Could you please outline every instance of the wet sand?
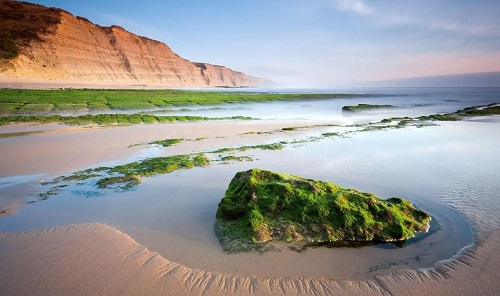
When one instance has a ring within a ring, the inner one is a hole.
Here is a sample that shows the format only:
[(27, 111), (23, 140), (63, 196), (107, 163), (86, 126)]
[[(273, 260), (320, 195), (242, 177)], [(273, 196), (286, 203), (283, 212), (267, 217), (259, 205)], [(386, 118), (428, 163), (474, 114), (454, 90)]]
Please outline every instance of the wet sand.
[[(146, 146), (130, 146), (168, 138), (180, 138), (193, 140), (202, 137), (207, 139), (203, 141), (188, 142), (189, 145), (178, 145), (169, 150), (170, 153), (178, 153), (182, 154), (207, 149), (236, 145), (244, 143), (238, 135), (248, 132), (265, 132), (292, 126), (297, 126), (301, 123), (286, 121), (282, 122), (266, 121), (232, 121), (198, 122), (125, 126), (91, 127), (71, 127), (53, 124), (41, 125), (17, 124), (4, 126), (0, 126), (0, 143), (2, 147), (2, 152), (0, 156), (0, 177), (19, 175), (44, 173), (53, 174), (61, 174), (95, 164), (136, 156), (140, 156), (139, 152)], [(276, 138), (264, 135), (251, 138), (256, 142)]]
[[(191, 267), (174, 261), (175, 255), (163, 250), (161, 255), (140, 244), (140, 233), (151, 237), (156, 234), (138, 230), (135, 235), (132, 227), (126, 230), (134, 239), (116, 228), (98, 223), (46, 229), (44, 230), (0, 235), (0, 291), (5, 291), (7, 295), (159, 295), (163, 294), (192, 295), (283, 295), (346, 295), (350, 294), (381, 295), (400, 295), (422, 293), (434, 295), (462, 294), (495, 295), (500, 291), (500, 255), (495, 251), (500, 242), (500, 231), (483, 232), (474, 246), (463, 251), (453, 259), (437, 264), (433, 267), (411, 271), (396, 271), (387, 275), (379, 275), (358, 279), (322, 276), (293, 276), (293, 272), (279, 276), (271, 276), (267, 270), (258, 271), (253, 274), (224, 272), (224, 268), (207, 269)], [(163, 138), (188, 138), (209, 137), (201, 142), (188, 142), (165, 150), (167, 154), (181, 153), (248, 143), (249, 138), (243, 139), (240, 134), (252, 131), (268, 131), (294, 125), (289, 122), (229, 122), (187, 123), (171, 125), (146, 125), (88, 130), (84, 129), (68, 129), (62, 126), (47, 126), (48, 133), (3, 138), (0, 160), (0, 177), (41, 173), (60, 174), (87, 166), (118, 159), (144, 157), (156, 153), (153, 148), (140, 152), (144, 147), (137, 146), (128, 148), (132, 143), (142, 143)], [(30, 126), (14, 126), (0, 127), (0, 133), (19, 132), (30, 132)], [(341, 268), (353, 263), (356, 258), (348, 257), (335, 263)], [(20, 189), (13, 184), (7, 190), (10, 199)], [(279, 254), (283, 260), (293, 260), (297, 253)], [(258, 142), (277, 138), (264, 135), (252, 139)], [(37, 125), (37, 131), (44, 130)], [(25, 193), (17, 195), (20, 199)], [(10, 202), (20, 201), (15, 198)]]
[(497, 295), (500, 290), (500, 254), (496, 251), (500, 242), (500, 231), (492, 232), (487, 239), (477, 242), (475, 247), (465, 250), (454, 259), (436, 264), (435, 268), (399, 272), (362, 280), (333, 280), (326, 278), (304, 277), (274, 277), (242, 276), (192, 269), (171, 261), (139, 244), (127, 235), (105, 224), (84, 224), (38, 231), (0, 235), (0, 290), (7, 295), (225, 295), (351, 295), (355, 294), (372, 295)]

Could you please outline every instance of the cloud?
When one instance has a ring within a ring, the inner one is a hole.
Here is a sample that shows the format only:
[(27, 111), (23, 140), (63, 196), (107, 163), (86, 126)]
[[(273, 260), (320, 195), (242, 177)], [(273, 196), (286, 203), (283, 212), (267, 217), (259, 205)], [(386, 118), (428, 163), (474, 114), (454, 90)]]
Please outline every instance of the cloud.
[(448, 20), (444, 19), (437, 20), (434, 16), (428, 16), (426, 19), (417, 15), (411, 16), (407, 14), (400, 13), (396, 14), (392, 14), (380, 15), (376, 20), (376, 24), (383, 27), (398, 27), (406, 25), (424, 29), (430, 31), (439, 31), (460, 33), (465, 35), (491, 37), (500, 36), (500, 32), (495, 28), (485, 25), (481, 25), (460, 23), (452, 19)]
[[(490, 37), (500, 36), (500, 32), (496, 29), (487, 26), (475, 25), (462, 25), (455, 22), (436, 22), (428, 24), (427, 23), (427, 27), (431, 29), (444, 31), (455, 32), (476, 36), (492, 36)], [(424, 25), (423, 21), (421, 24)]]
[(469, 36), (488, 37), (495, 37), (500, 36), (500, 32), (498, 28), (499, 23), (496, 11), (500, 12), (500, 5), (491, 8), (491, 12), (485, 10), (479, 13), (474, 6), (445, 7), (443, 3), (439, 4), (423, 3), (417, 2), (410, 4), (402, 2), (391, 5), (382, 3), (376, 6), (377, 12), (371, 19), (376, 27), (399, 28), (405, 27), (408, 29), (418, 29), (430, 32), (450, 32)]
[(346, 11), (365, 15), (372, 14), (376, 11), (373, 8), (367, 5), (362, 1), (364, 0), (334, 0), (336, 5), (337, 9), (341, 11)]

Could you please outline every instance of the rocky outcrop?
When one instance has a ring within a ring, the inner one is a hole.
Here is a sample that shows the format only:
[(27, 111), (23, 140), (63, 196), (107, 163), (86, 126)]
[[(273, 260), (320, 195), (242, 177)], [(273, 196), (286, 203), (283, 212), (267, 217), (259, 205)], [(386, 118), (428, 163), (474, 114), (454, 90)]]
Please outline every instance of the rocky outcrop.
[(270, 81), (249, 76), (225, 67), (203, 63), (194, 63), (182, 58), (176, 54), (164, 43), (134, 34), (118, 26), (104, 27), (96, 25), (84, 18), (75, 16), (63, 10), (30, 3), (0, 0), (0, 76), (7, 77), (51, 79), (60, 79), (84, 82), (98, 82), (165, 85), (170, 86), (222, 86), (233, 87), (269, 85)]
[(364, 193), (351, 189), (344, 189), (333, 183), (313, 180), (291, 175), (258, 169), (253, 169), (237, 173), (230, 183), (225, 194), (217, 208), (215, 231), (225, 251), (230, 253), (257, 250), (262, 252), (273, 248), (265, 242), (274, 241), (287, 241), (303, 247), (310, 245), (326, 244), (330, 246), (356, 246), (384, 242), (401, 242), (413, 237), (416, 232), (427, 232), (431, 218), (429, 214), (413, 206), (411, 202), (398, 198), (383, 200), (370, 193)]

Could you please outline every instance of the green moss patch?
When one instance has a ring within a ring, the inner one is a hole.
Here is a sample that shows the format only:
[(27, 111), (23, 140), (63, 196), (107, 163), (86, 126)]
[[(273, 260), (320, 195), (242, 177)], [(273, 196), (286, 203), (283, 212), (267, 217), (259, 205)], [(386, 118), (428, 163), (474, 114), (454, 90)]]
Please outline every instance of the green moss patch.
[(332, 137), (340, 137), (341, 135), (341, 134), (333, 132), (325, 132), (327, 133), (322, 133), (322, 137), (327, 137), (325, 138)]
[(87, 183), (95, 184), (99, 189), (114, 189), (120, 191), (124, 191), (132, 189), (141, 183), (141, 177), (147, 177), (162, 174), (167, 174), (178, 170), (206, 166), (210, 164), (209, 159), (203, 154), (189, 154), (185, 155), (180, 155), (164, 157), (156, 157), (113, 167), (101, 167), (79, 171), (67, 176), (61, 176), (56, 178), (51, 182), (42, 183), (42, 185), (58, 185), (45, 192), (39, 194), (42, 199), (46, 199), (61, 192), (61, 188), (65, 187), (72, 183), (82, 184)]
[(500, 115), (500, 104), (496, 103), (493, 103), (488, 105), (482, 106), (478, 106), (468, 107), (462, 110), (460, 110), (456, 112), (455, 113), (463, 117), (484, 116), (496, 115)]
[(171, 139), (160, 140), (152, 142), (148, 143), (150, 144), (153, 144), (160, 145), (164, 147), (167, 147), (175, 145), (183, 141), (185, 139), (177, 138), (173, 138)]
[(114, 167), (107, 169), (107, 173), (111, 174), (130, 175), (141, 177), (146, 177), (161, 174), (166, 174), (181, 169), (189, 169), (195, 167), (205, 166), (209, 164), (209, 160), (202, 154), (195, 155), (183, 155), (151, 158), (140, 161)]
[(123, 176), (116, 176), (103, 178), (99, 180), (96, 184), (98, 188), (104, 189), (108, 189), (112, 188), (117, 189), (121, 189), (125, 190), (130, 189), (141, 183), (141, 181), (137, 176), (131, 175), (125, 175)]
[(235, 161), (242, 162), (248, 162), (253, 161), (253, 158), (248, 156), (241, 156), (227, 155), (229, 156), (224, 156), (220, 157), (220, 161), (225, 162), (231, 162)]
[(458, 121), (462, 119), (462, 118), (455, 114), (434, 114), (426, 116), (421, 116), (416, 119), (423, 121), (429, 121), (427, 120), (434, 121)]
[[(53, 111), (60, 111), (59, 106), (66, 104), (85, 104), (89, 110), (104, 110), (108, 109), (119, 110), (139, 110), (189, 106), (200, 106), (250, 102), (285, 101), (293, 101), (323, 99), (331, 99), (353, 97), (370, 97), (374, 95), (330, 94), (301, 94), (279, 93), (216, 91), (164, 90), (109, 90), (87, 89), (41, 90), (14, 90), (6, 89), (0, 91), (0, 103), (19, 103), (23, 105), (38, 104), (51, 104), (56, 106)], [(0, 27), (0, 42), (0, 57), (13, 58), (18, 54), (16, 45), (10, 37), (9, 33), (3, 34)], [(9, 114), (18, 114), (17, 109), (9, 110)], [(31, 110), (35, 115), (38, 110), (28, 108), (25, 112)], [(204, 108), (204, 110), (217, 110), (218, 107)], [(183, 109), (180, 111), (192, 111), (195, 109)]]
[(411, 202), (398, 198), (383, 200), (370, 193), (363, 193), (353, 189), (345, 189), (333, 183), (313, 180), (291, 175), (258, 169), (253, 169), (237, 173), (230, 183), (225, 195), (218, 206), (215, 229), (224, 250), (229, 253), (256, 250), (262, 251), (268, 249), (267, 242), (278, 241), (295, 242), (301, 244), (314, 244), (332, 242), (382, 242), (403, 241), (412, 237), (417, 232), (425, 232), (431, 219), (429, 214), (413, 206)]
[(383, 105), (363, 104), (359, 104), (357, 105), (349, 105), (342, 107), (342, 111), (345, 112), (357, 112), (371, 110), (379, 109), (396, 108), (395, 106), (391, 105)]
[[(227, 120), (254, 120), (255, 118), (241, 116), (223, 117), (184, 116), (158, 116), (135, 113), (137, 114), (108, 114), (88, 115), (72, 116), (50, 115), (47, 116), (37, 115), (16, 116), (12, 115), (0, 117), (0, 125), (3, 125), (13, 123), (57, 123), (69, 125), (86, 125), (90, 124), (103, 125), (121, 125), (165, 123), (178, 122), (214, 121)], [(33, 104), (28, 108), (38, 108), (37, 110), (42, 111), (42, 109), (48, 112), (51, 105), (37, 105)]]
[(493, 103), (488, 105), (480, 106), (474, 106), (465, 108), (452, 113), (440, 114), (436, 114), (425, 116), (421, 116), (416, 119), (423, 121), (429, 120), (432, 121), (457, 121), (462, 120), (465, 118), (479, 116), (483, 116), (500, 115), (500, 104)]
[(279, 143), (264, 144), (254, 145), (249, 145), (237, 147), (233, 147), (223, 148), (210, 152), (212, 153), (221, 153), (237, 151), (246, 151), (251, 149), (270, 150), (282, 150), (284, 146), (285, 142), (281, 142)]

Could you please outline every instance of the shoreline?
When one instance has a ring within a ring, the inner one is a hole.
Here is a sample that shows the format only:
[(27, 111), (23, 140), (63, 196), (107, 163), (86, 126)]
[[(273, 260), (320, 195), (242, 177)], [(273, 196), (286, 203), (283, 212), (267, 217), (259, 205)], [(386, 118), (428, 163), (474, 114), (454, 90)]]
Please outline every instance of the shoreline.
[[(236, 274), (246, 276), (258, 274), (261, 276), (274, 277), (292, 276), (338, 278), (360, 278), (400, 270), (404, 268), (426, 268), (441, 260), (450, 258), (465, 246), (473, 242), (473, 234), (468, 222), (456, 211), (443, 204), (424, 199), (412, 199), (418, 206), (430, 212), (434, 219), (440, 223), (439, 231), (407, 244), (404, 248), (398, 248), (389, 244), (372, 246), (357, 249), (347, 248), (309, 248), (304, 252), (298, 253), (283, 244), (279, 252), (255, 253), (246, 253), (231, 255), (224, 253), (213, 231), (213, 217), (225, 185), (235, 172), (246, 164), (239, 164), (235, 166), (216, 166), (207, 173), (208, 168), (200, 168), (184, 171), (179, 174), (170, 174), (145, 179), (140, 189), (140, 194), (133, 192), (116, 193), (108, 191), (102, 192), (105, 196), (98, 198), (86, 198), (83, 192), (96, 193), (96, 189), (88, 185), (71, 185), (59, 196), (27, 206), (17, 214), (6, 217), (0, 231), (19, 232), (82, 223), (106, 223), (123, 231), (137, 242), (171, 260), (189, 267), (220, 273)], [(206, 179), (188, 190), (189, 181)], [(56, 218), (50, 218), (55, 213), (62, 213)], [(345, 266), (337, 270), (336, 266)]]
[[(87, 214), (86, 219), (74, 223), (100, 221), (95, 223), (49, 228), (44, 230), (13, 233), (0, 233), (0, 275), (4, 281), (0, 285), (0, 290), (22, 295), (40, 291), (44, 294), (75, 294), (88, 295), (133, 293), (153, 295), (170, 293), (218, 295), (222, 293), (250, 295), (301, 294), (314, 295), (363, 293), (377, 295), (427, 293), (441, 295), (456, 293), (494, 294), (500, 290), (497, 272), (500, 268), (500, 255), (496, 255), (496, 248), (500, 242), (500, 230), (491, 222), (491, 228), (480, 227), (484, 222), (488, 227), (487, 218), (475, 216), (474, 211), (481, 203), (469, 205), (469, 200), (458, 199), (457, 194), (450, 194), (438, 203), (458, 213), (473, 230), (473, 244), (462, 248), (449, 259), (441, 261), (434, 260), (431, 268), (404, 270), (402, 264), (391, 270), (382, 267), (380, 274), (361, 279), (338, 276), (308, 276), (307, 271), (317, 267), (313, 264), (305, 265), (295, 278), (293, 269), (283, 276), (267, 276), (263, 269), (250, 274), (234, 269), (224, 260), (217, 261), (214, 269), (200, 255), (210, 259), (214, 245), (209, 252), (202, 242), (197, 259), (204, 263), (197, 266), (180, 259), (178, 252), (189, 252), (197, 248), (176, 249), (173, 245), (157, 254), (160, 245), (145, 238), (165, 229), (164, 238), (174, 235), (181, 235), (192, 225), (183, 220), (164, 219), (170, 213), (164, 208), (153, 213), (149, 207), (127, 208), (127, 212), (114, 218), (93, 220), (101, 214)], [(108, 162), (128, 162), (132, 158), (181, 153), (266, 141), (321, 132), (319, 128), (302, 132), (245, 136), (245, 132), (267, 131), (291, 126), (293, 121), (288, 120), (278, 121), (269, 120), (260, 122), (213, 122), (130, 126), (111, 129), (72, 130), (65, 126), (6, 126), (1, 131), (22, 132), (55, 128), (52, 132), (22, 135), (1, 139), (4, 150), (0, 163), (7, 163), (0, 172), (0, 176), (24, 175), (39, 172), (55, 175)], [(191, 180), (203, 180), (210, 185), (197, 188), (203, 199), (184, 201), (198, 205), (203, 212), (187, 212), (194, 223), (202, 224), (201, 215), (212, 211), (213, 202), (206, 199), (218, 196), (229, 172), (221, 170), (196, 173), (182, 172)], [(178, 176), (172, 176), (174, 188), (162, 177), (147, 179), (141, 198), (133, 202), (154, 204), (149, 196), (158, 196), (164, 199), (175, 193), (181, 198), (187, 197)], [(391, 158), (382, 158), (382, 161), (366, 162), (372, 158), (360, 158), (360, 166), (348, 170), (342, 169), (343, 162), (334, 161), (328, 171), (339, 177), (341, 172), (360, 172), (374, 164), (382, 164), (374, 173), (388, 171)], [(380, 142), (381, 134), (374, 135), (366, 134), (337, 142), (329, 148), (325, 162), (331, 155), (342, 160), (341, 148), (350, 147), (360, 140)], [(162, 149), (132, 144), (179, 137), (193, 139), (208, 135), (209, 139), (198, 142), (193, 141)], [(318, 145), (310, 144), (307, 148), (293, 147), (294, 154), (286, 151), (274, 161), (281, 165), (280, 158), (294, 156), (296, 161), (311, 159), (308, 155), (318, 149)], [(471, 190), (471, 185), (479, 184), (487, 170), (476, 173), (477, 177), (463, 184), (457, 178), (458, 186), (451, 182), (444, 192)], [(430, 183), (423, 178), (415, 179), (399, 193), (414, 192), (416, 201), (426, 195), (412, 187)], [(140, 209), (161, 220), (155, 224), (141, 220)], [(373, 187), (390, 192), (375, 180), (363, 183), (361, 190)], [(353, 258), (352, 254), (343, 263), (354, 265), (364, 257)], [(345, 182), (366, 178), (362, 173), (354, 177), (339, 180)], [(186, 235), (186, 241), (200, 234), (198, 229)], [(449, 207), (457, 200), (471, 207)], [(408, 134), (413, 137), (418, 133), (416, 129), (412, 132), (400, 131), (394, 135)], [(126, 207), (113, 204), (113, 211), (121, 211)], [(104, 204), (95, 201), (90, 209), (95, 209)], [(78, 206), (78, 200), (66, 198), (66, 202), (73, 202)], [(16, 285), (17, 281), (28, 283), (27, 287)], [(213, 194), (208, 190), (216, 187), (220, 190)], [(182, 212), (183, 206), (176, 208), (173, 204), (174, 211)], [(130, 199), (134, 194), (124, 194), (124, 199)], [(4, 230), (13, 220), (5, 220)], [(175, 221), (172, 225), (155, 228), (154, 225), (167, 225)], [(109, 204), (118, 202), (109, 196)], [(50, 201), (41, 208), (55, 205)], [(351, 167), (354, 163), (347, 161), (343, 164)], [(124, 224), (125, 218), (135, 222)], [(164, 244), (177, 243), (165, 239)], [(263, 157), (272, 166), (274, 162)], [(315, 177), (309, 169), (308, 176)], [(171, 190), (165, 194), (165, 186)], [(178, 232), (169, 231), (177, 227)], [(280, 260), (287, 259), (286, 253)], [(146, 231), (140, 236), (143, 227)], [(394, 252), (388, 252), (395, 258)]]
[[(318, 278), (238, 276), (234, 274), (216, 273), (198, 269), (192, 269), (171, 261), (141, 245), (124, 232), (102, 223), (90, 223), (19, 233), (0, 233), (0, 248), (3, 254), (0, 258), (0, 276), (4, 279), (0, 283), (0, 289), (10, 295), (29, 294), (35, 292), (50, 295), (70, 293), (74, 295), (94, 295), (128, 293), (132, 294), (157, 295), (168, 293), (216, 295), (237, 293), (241, 295), (275, 295), (279, 294), (322, 295), (363, 293), (363, 295), (413, 295), (417, 293), (426, 293), (434, 295), (448, 295), (453, 293), (491, 295), (500, 289), (500, 281), (493, 280), (499, 277), (497, 271), (500, 266), (500, 255), (496, 251), (496, 247), (500, 242), (500, 231), (493, 231), (484, 239), (478, 239), (473, 245), (464, 249), (453, 258), (436, 263), (432, 268), (413, 270), (406, 270), (359, 280)], [(100, 281), (106, 277), (106, 286)], [(57, 278), (58, 286), (52, 283)], [(19, 282), (26, 283), (18, 286)]]
[(135, 89), (139, 90), (148, 89), (177, 89), (181, 90), (198, 89), (216, 89), (216, 86), (204, 86), (188, 87), (180, 85), (146, 84), (135, 84), (107, 81), (82, 81), (59, 79), (54, 80), (38, 78), (24, 78), (0, 76), (0, 89), (30, 89), (35, 90), (39, 89), (42, 90), (71, 89)]

